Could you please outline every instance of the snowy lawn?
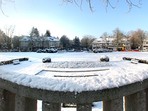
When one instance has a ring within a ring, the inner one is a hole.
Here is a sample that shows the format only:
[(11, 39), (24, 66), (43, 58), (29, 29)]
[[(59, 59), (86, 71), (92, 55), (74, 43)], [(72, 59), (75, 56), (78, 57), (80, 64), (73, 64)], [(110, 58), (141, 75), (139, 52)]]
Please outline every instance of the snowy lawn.
[[(8, 53), (1, 52), (0, 55), (0, 61), (9, 60), (18, 58), (22, 58), (26, 57), (29, 58), (29, 61), (24, 61), (17, 65), (10, 64), (6, 65), (1, 65), (0, 68), (1, 71), (0, 76), (1, 78), (9, 80), (16, 83), (38, 88), (51, 90), (66, 91), (73, 91), (77, 92), (93, 90), (101, 90), (107, 88), (119, 87), (123, 85), (132, 83), (137, 81), (141, 81), (146, 78), (148, 78), (148, 64), (144, 64), (142, 63), (134, 64), (130, 62), (132, 61), (127, 61), (123, 60), (123, 57), (129, 57), (141, 59), (146, 60), (148, 60), (148, 52), (122, 52), (100, 53), (79, 52), (55, 53), (46, 53), (24, 52), (6, 52)], [(110, 58), (110, 61), (105, 63), (106, 62), (100, 62), (100, 58), (105, 55)], [(93, 107), (93, 111), (101, 111), (102, 103), (97, 103), (97, 107)], [(42, 59), (45, 57), (50, 57), (52, 62), (50, 63), (42, 63)], [(62, 111), (75, 111), (75, 109), (67, 108), (63, 108)], [(40, 111), (41, 107), (41, 102), (39, 102), (39, 108), (38, 106), (39, 111)], [(60, 76), (61, 77), (56, 77), (56, 76)], [(88, 77), (83, 77), (83, 76), (87, 76)], [(81, 77), (76, 77), (79, 76)]]
[[(102, 108), (102, 102), (97, 102), (93, 104), (95, 105), (92, 110), (93, 111), (103, 111)], [(71, 107), (67, 108), (63, 108), (63, 106), (61, 111), (76, 111), (76, 108), (69, 108)], [(37, 111), (42, 111), (42, 102), (40, 101), (38, 101), (38, 106)]]

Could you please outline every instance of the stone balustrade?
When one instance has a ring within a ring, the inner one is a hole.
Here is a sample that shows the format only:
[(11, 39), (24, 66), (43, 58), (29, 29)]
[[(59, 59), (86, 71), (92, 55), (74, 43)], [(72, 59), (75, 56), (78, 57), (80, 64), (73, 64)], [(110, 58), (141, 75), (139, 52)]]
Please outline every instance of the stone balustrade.
[(61, 104), (64, 103), (75, 103), (76, 105), (76, 110), (79, 111), (92, 111), (92, 103), (94, 102), (103, 101), (103, 111), (148, 111), (148, 101), (147, 103), (148, 97), (148, 89), (147, 91), (148, 85), (148, 78), (141, 82), (138, 82), (123, 86), (115, 88), (101, 90), (93, 91), (84, 91), (79, 93), (77, 92), (67, 92), (53, 91), (34, 88), (32, 88), (28, 86), (23, 86), (0, 78), (0, 111), (37, 111), (37, 100), (42, 100), (42, 111), (61, 111)]

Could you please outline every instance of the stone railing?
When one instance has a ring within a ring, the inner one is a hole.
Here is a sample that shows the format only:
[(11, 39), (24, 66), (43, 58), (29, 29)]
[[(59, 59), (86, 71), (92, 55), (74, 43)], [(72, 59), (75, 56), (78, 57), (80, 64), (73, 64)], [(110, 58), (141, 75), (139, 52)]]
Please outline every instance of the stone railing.
[(145, 80), (141, 82), (137, 82), (132, 84), (127, 85), (116, 88), (102, 90), (94, 91), (85, 91), (80, 93), (72, 92), (64, 92), (45, 90), (39, 89), (26, 86), (19, 85), (3, 79), (0, 79), (0, 111), (37, 111), (37, 100), (42, 100), (42, 111), (61, 111), (61, 104), (64, 103), (75, 103), (76, 105), (76, 110), (79, 111), (92, 111), (92, 103), (94, 102), (103, 101), (103, 111), (148, 111), (148, 104), (147, 99), (148, 101), (148, 89), (147, 91), (148, 85), (148, 79)]

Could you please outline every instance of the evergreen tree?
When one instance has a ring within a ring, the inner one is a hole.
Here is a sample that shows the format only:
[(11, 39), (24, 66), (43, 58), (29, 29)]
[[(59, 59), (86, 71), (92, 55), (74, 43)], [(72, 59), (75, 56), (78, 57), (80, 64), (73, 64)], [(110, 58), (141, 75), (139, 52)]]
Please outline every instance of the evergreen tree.
[(65, 35), (63, 35), (60, 39), (60, 44), (63, 49), (68, 49), (70, 45), (70, 41), (68, 37)]
[(79, 37), (76, 36), (73, 41), (74, 45), (74, 47), (76, 50), (80, 50), (80, 41)]
[(0, 32), (0, 49), (10, 49), (11, 47), (11, 38), (6, 35), (1, 29)]
[(39, 33), (38, 29), (33, 27), (30, 34), (30, 37), (39, 37)]
[(12, 40), (13, 48), (15, 49), (19, 49), (20, 41), (19, 42), (20, 37), (18, 36), (14, 36)]
[(48, 30), (46, 30), (46, 32), (44, 36), (46, 37), (50, 37), (51, 35), (50, 31)]

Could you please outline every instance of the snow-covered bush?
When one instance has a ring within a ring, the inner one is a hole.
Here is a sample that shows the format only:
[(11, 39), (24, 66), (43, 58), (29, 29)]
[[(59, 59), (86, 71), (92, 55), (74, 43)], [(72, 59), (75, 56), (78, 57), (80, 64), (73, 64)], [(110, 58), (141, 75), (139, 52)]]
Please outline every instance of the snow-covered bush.
[(43, 63), (47, 63), (51, 62), (51, 58), (49, 57), (45, 57), (47, 58), (43, 58), (42, 61)]
[(109, 62), (109, 57), (105, 55), (104, 55), (100, 57), (100, 61), (103, 62)]

